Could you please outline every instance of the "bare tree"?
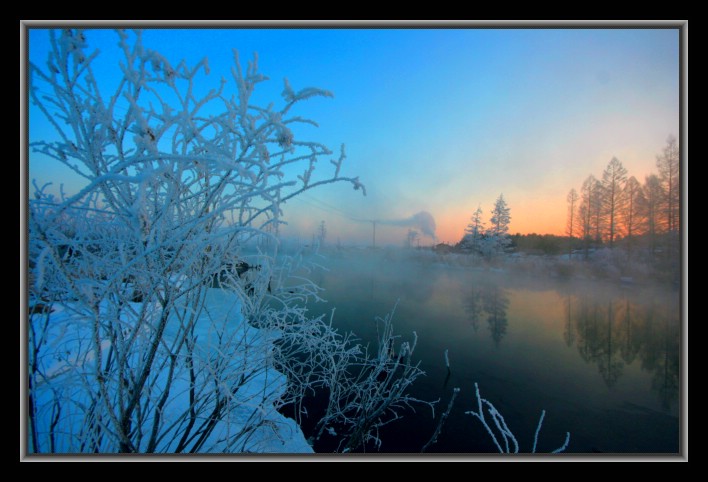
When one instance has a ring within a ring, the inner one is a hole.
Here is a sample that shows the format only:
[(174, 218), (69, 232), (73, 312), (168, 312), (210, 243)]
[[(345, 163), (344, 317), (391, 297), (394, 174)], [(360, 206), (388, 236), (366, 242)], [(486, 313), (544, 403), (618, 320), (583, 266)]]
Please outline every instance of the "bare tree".
[(679, 168), (679, 147), (675, 136), (669, 136), (666, 144), (661, 155), (657, 156), (657, 167), (659, 171), (659, 176), (665, 197), (663, 201), (663, 215), (667, 230), (671, 233), (678, 232), (679, 228), (680, 212)]
[(651, 174), (645, 178), (645, 182), (642, 188), (643, 194), (640, 200), (640, 211), (642, 216), (645, 220), (646, 230), (652, 254), (655, 253), (657, 246), (657, 235), (664, 231), (664, 227), (662, 221), (661, 205), (664, 195), (660, 180), (657, 175)]
[(580, 198), (581, 204), (579, 210), (582, 225), (582, 235), (584, 242), (585, 257), (587, 260), (590, 243), (594, 236), (595, 242), (599, 242), (599, 234), (601, 230), (601, 215), (601, 187), (598, 180), (591, 174), (582, 184)]
[(572, 254), (572, 250), (573, 240), (576, 229), (576, 224), (575, 222), (577, 218), (576, 215), (577, 206), (579, 198), (577, 191), (573, 188), (572, 188), (567, 197), (568, 207), (568, 217), (567, 234), (569, 238), (569, 259), (571, 259)]
[(674, 135), (669, 137), (661, 155), (657, 157), (657, 165), (659, 172), (659, 178), (663, 187), (664, 197), (662, 201), (662, 213), (667, 233), (664, 237), (664, 247), (663, 258), (669, 263), (662, 271), (673, 278), (674, 282), (678, 282), (680, 270), (677, 268), (680, 255), (679, 233), (680, 229), (680, 157), (679, 146)]
[(609, 246), (612, 248), (618, 231), (617, 227), (620, 212), (624, 202), (624, 187), (627, 177), (627, 171), (616, 157), (613, 157), (603, 173), (602, 180), (602, 185), (604, 197), (603, 201), (603, 210), (607, 223), (606, 227), (608, 235)]
[(640, 233), (640, 228), (643, 224), (641, 208), (644, 196), (641, 185), (633, 175), (627, 181), (624, 191), (625, 204), (622, 217), (624, 233), (626, 240), (628, 258), (631, 258), (631, 254), (635, 236)]

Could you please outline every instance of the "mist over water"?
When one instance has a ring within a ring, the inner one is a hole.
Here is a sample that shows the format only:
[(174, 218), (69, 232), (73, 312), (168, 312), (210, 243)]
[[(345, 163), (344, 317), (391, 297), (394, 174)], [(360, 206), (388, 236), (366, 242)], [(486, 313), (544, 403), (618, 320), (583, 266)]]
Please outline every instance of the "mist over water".
[[(329, 314), (335, 307), (334, 326), (344, 331), (353, 331), (365, 342), (376, 343), (376, 317), (383, 317), (395, 307), (394, 327), (403, 342), (417, 333), (418, 343), (415, 355), (427, 375), (411, 388), (416, 397), (427, 400), (441, 399), (436, 410), (436, 418), (445, 409), (454, 387), (462, 389), (439, 439), (428, 451), (450, 453), (495, 452), (495, 448), (477, 420), (463, 412), (474, 409), (474, 382), (479, 383), (481, 393), (499, 409), (519, 441), (522, 453), (530, 451), (540, 411), (547, 410), (539, 442), (540, 453), (560, 447), (567, 430), (572, 434), (568, 453), (673, 453), (679, 450), (679, 374), (680, 316), (678, 291), (658, 285), (624, 286), (619, 283), (587, 280), (564, 281), (550, 276), (525, 275), (509, 263), (497, 268), (463, 266), (427, 250), (331, 250), (321, 262), (328, 270), (316, 270), (311, 276), (323, 289), (327, 303), (310, 303), (311, 314)], [(418, 452), (433, 432), (437, 421), (426, 407), (419, 407), (385, 429), (381, 452)], [(443, 356), (448, 349), (452, 369), (448, 373)], [(326, 440), (315, 450), (327, 452)]]

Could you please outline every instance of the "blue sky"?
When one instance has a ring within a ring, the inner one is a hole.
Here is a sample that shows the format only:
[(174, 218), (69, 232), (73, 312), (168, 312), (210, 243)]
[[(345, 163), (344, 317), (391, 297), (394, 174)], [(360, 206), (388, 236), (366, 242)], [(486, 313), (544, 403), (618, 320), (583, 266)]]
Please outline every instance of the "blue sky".
[[(348, 158), (344, 174), (358, 175), (367, 187), (367, 198), (345, 185), (333, 185), (286, 205), (287, 233), (308, 239), (321, 220), (325, 220), (331, 240), (367, 242), (371, 227), (346, 218), (404, 219), (422, 210), (430, 212), (437, 222), (439, 239), (451, 242), (459, 241), (472, 213), (480, 203), (486, 216), (498, 195), (503, 192), (512, 213), (511, 231), (561, 233), (565, 225), (567, 192), (591, 174), (598, 176), (614, 155), (640, 180), (654, 170), (655, 160), (669, 134), (679, 135), (679, 30), (639, 29), (559, 29), (379, 30), (275, 29), (145, 30), (145, 46), (159, 51), (174, 63), (183, 58), (192, 64), (208, 56), (213, 84), (222, 76), (228, 77), (235, 47), (244, 61), (258, 51), (260, 70), (270, 77), (255, 97), (266, 103), (278, 100), (286, 76), (295, 89), (313, 85), (334, 91), (335, 99), (316, 99), (303, 104), (298, 113), (316, 120), (321, 127), (304, 132), (309, 139), (320, 141), (336, 150), (342, 142), (347, 146)], [(88, 44), (101, 50), (96, 76), (109, 87), (116, 82), (117, 39), (112, 31), (88, 30)], [(40, 182), (62, 180), (66, 174), (31, 153), (30, 176)], [(29, 60), (43, 65), (48, 47), (46, 31), (30, 30)], [(382, 242), (402, 244), (406, 229), (391, 226), (378, 230)], [(30, 109), (30, 141), (48, 136), (45, 123)]]

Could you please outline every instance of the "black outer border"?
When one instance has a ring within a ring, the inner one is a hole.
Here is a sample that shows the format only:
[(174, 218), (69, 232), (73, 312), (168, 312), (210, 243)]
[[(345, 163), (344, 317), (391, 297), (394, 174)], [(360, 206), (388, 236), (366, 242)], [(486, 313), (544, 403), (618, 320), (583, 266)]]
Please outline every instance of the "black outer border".
[[(20, 461), (289, 461), (381, 461), (590, 461), (688, 461), (688, 20), (392, 20), (245, 20), (235, 21), (211, 20), (20, 20), (20, 276)], [(282, 29), (286, 28), (369, 29), (376, 28), (399, 29), (468, 29), (472, 28), (493, 29), (567, 29), (572, 28), (595, 29), (677, 29), (679, 36), (679, 145), (680, 150), (681, 230), (681, 317), (680, 416), (680, 446), (678, 455), (651, 454), (607, 455), (560, 454), (552, 457), (540, 455), (520, 454), (512, 457), (490, 454), (361, 454), (340, 455), (324, 454), (195, 455), (191, 456), (174, 455), (42, 455), (28, 454), (26, 408), (27, 381), (26, 376), (27, 345), (28, 241), (27, 237), (28, 223), (29, 168), (28, 121), (28, 60), (29, 32), (30, 28), (80, 27), (92, 28), (203, 28)]]

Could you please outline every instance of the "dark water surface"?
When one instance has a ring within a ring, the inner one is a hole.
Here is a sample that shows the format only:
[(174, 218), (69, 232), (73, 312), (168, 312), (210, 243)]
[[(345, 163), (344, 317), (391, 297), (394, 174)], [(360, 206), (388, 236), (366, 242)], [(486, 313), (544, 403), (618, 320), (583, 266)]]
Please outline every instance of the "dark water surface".
[[(329, 271), (315, 271), (313, 280), (325, 289), (326, 303), (310, 304), (311, 314), (328, 313), (336, 306), (334, 325), (373, 343), (376, 338), (375, 316), (384, 316), (397, 304), (394, 320), (395, 332), (407, 340), (417, 331), (418, 345), (415, 354), (426, 374), (413, 387), (414, 396), (427, 400), (441, 399), (433, 420), (430, 409), (423, 406), (387, 427), (381, 434), (383, 453), (419, 452), (431, 436), (455, 386), (462, 390), (437, 443), (427, 452), (458, 453), (495, 452), (495, 447), (479, 422), (463, 412), (475, 408), (474, 383), (478, 383), (483, 397), (491, 401), (503, 415), (525, 453), (531, 450), (534, 432), (542, 409), (547, 411), (537, 450), (546, 453), (562, 445), (567, 430), (571, 435), (568, 453), (676, 453), (679, 449), (679, 409), (680, 319), (679, 292), (670, 288), (643, 286), (624, 287), (612, 282), (555, 280), (492, 270), (446, 266), (425, 258), (414, 261), (397, 259), (382, 252), (329, 257), (324, 263)], [(449, 350), (451, 372), (445, 367), (444, 350)], [(318, 450), (328, 451), (326, 440)]]

